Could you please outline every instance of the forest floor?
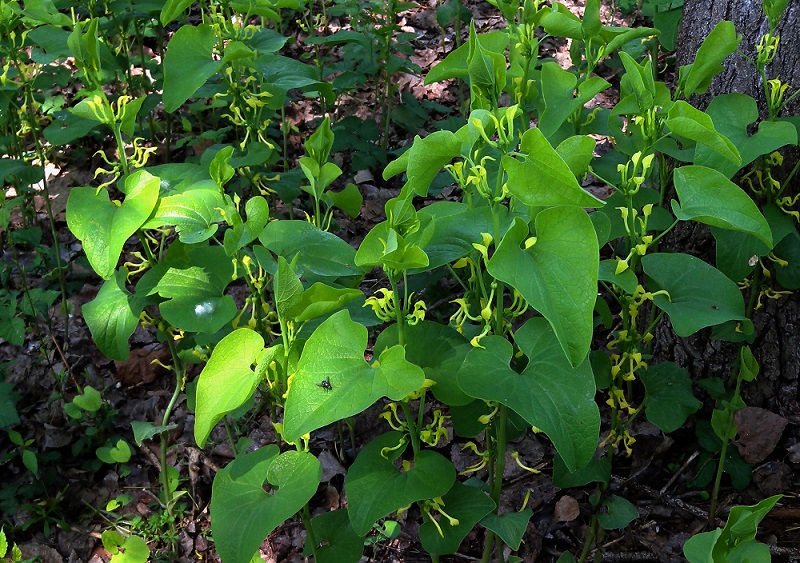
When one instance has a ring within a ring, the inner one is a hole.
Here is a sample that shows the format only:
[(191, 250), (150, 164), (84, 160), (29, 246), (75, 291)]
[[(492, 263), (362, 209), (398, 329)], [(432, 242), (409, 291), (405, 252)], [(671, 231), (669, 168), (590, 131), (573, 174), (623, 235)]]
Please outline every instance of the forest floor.
[[(172, 376), (152, 360), (166, 361), (166, 353), (151, 331), (137, 330), (131, 341), (131, 359), (122, 363), (104, 358), (96, 348), (80, 314), (81, 306), (95, 297), (101, 281), (74, 263), (68, 282), (74, 289), (68, 335), (58, 310), (27, 337), (22, 349), (0, 342), (0, 363), (20, 399), (15, 405), (21, 422), (15, 428), (36, 446), (41, 479), (34, 483), (4, 431), (0, 435), (0, 505), (6, 527), (13, 530), (26, 558), (37, 557), (47, 563), (107, 562), (110, 556), (100, 541), (100, 532), (116, 525), (140, 533), (149, 540), (154, 554), (165, 546), (168, 531), (158, 499), (160, 463), (157, 443), (151, 440), (138, 447), (128, 463), (117, 466), (100, 464), (88, 446), (87, 428), (131, 438), (129, 420), (158, 420), (171, 395)], [(691, 427), (667, 436), (644, 420), (632, 428), (637, 443), (632, 457), (617, 456), (611, 488), (633, 503), (641, 515), (626, 528), (599, 536), (589, 560), (620, 561), (682, 561), (682, 543), (707, 526), (708, 490), (689, 486), (698, 471), (699, 447)], [(527, 492), (534, 514), (517, 555), (525, 561), (554, 562), (564, 550), (579, 555), (589, 531), (591, 486), (556, 489), (549, 474), (553, 451), (546, 439), (527, 434), (514, 445), (528, 464), (544, 470), (535, 476), (508, 462), (503, 511), (518, 510)], [(219, 561), (210, 538), (209, 505), (213, 475), (232, 458), (232, 451), (220, 428), (210, 438), (214, 446), (202, 451), (194, 446), (192, 413), (183, 395), (172, 418), (170, 465), (178, 469), (186, 501), (180, 505), (178, 561)], [(764, 447), (775, 450), (753, 469), (752, 483), (739, 492), (724, 482), (718, 524), (722, 526), (730, 505), (751, 504), (777, 492), (788, 495), (761, 525), (759, 539), (772, 544), (775, 561), (800, 560), (800, 500), (787, 492), (800, 490), (800, 438), (793, 424)], [(311, 503), (314, 514), (343, 506), (345, 465), (354, 453), (340, 441), (341, 428), (333, 427), (314, 433), (312, 449), (323, 464), (322, 485)], [(337, 218), (342, 236), (355, 247), (372, 226), (382, 220), (384, 203), (398, 192), (399, 184), (380, 181), (380, 170), (349, 170), (349, 181), (357, 182), (365, 200), (358, 219)], [(425, 73), (453, 47), (452, 28), (444, 38), (434, 16), (437, 3), (433, 0), (401, 14), (403, 30), (415, 33), (413, 62)], [(71, 186), (92, 184), (94, 164), (83, 159), (49, 171), (58, 236), (65, 260), (75, 263), (81, 245), (67, 229), (64, 211), (67, 194)], [(430, 560), (416, 541), (420, 515), (412, 510), (401, 519), (403, 530), (399, 538), (374, 544), (366, 550), (364, 560), (407, 563)], [(286, 562), (301, 561), (305, 533), (298, 520), (289, 520), (266, 539), (260, 550), (265, 561)], [(452, 83), (424, 85), (420, 76), (400, 76), (400, 91), (453, 109), (459, 102), (458, 86)], [(104, 407), (90, 420), (74, 421), (64, 413), (64, 399), (86, 384), (103, 391)], [(234, 429), (262, 446), (276, 441), (268, 416), (252, 416)], [(469, 2), (477, 29), (485, 30), (502, 24), (496, 9), (487, 3)], [(479, 560), (482, 541), (479, 531), (470, 533), (457, 555), (440, 558), (449, 562)], [(442, 448), (460, 471), (473, 463), (463, 441), (451, 440)], [(299, 154), (303, 134), (317, 116), (312, 105), (292, 112), (299, 130), (293, 150)], [(356, 93), (336, 110), (341, 115), (376, 111), (372, 102)], [(383, 431), (376, 417), (360, 417), (355, 435), (364, 444)], [(567, 44), (546, 38), (541, 52), (568, 66)], [(125, 494), (133, 499), (123, 507), (111, 511), (108, 502)], [(389, 145), (398, 146), (411, 140), (405, 132), (395, 132)], [(611, 108), (615, 102), (613, 90), (594, 102)], [(633, 16), (615, 15), (616, 25), (633, 25)], [(48, 221), (42, 205), (36, 216), (44, 228)], [(566, 1), (580, 15), (583, 1)], [(33, 288), (46, 285), (44, 280), (27, 280)], [(613, 83), (614, 69), (600, 69)], [(753, 434), (769, 431), (753, 422)], [(603, 195), (603, 186), (589, 186), (598, 195)], [(347, 166), (348, 155), (336, 155)]]

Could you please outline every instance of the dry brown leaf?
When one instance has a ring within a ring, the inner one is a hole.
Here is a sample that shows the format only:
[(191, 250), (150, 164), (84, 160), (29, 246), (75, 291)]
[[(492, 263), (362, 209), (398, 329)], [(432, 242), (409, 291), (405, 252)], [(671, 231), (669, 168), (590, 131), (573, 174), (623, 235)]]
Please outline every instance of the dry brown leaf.
[(745, 461), (750, 464), (760, 463), (774, 450), (788, 421), (784, 418), (766, 409), (755, 407), (745, 407), (735, 413), (734, 418), (738, 431), (738, 436), (734, 443)]
[(567, 522), (574, 521), (580, 514), (580, 508), (577, 500), (570, 496), (566, 495), (557, 500), (554, 510), (554, 519), (557, 521)]

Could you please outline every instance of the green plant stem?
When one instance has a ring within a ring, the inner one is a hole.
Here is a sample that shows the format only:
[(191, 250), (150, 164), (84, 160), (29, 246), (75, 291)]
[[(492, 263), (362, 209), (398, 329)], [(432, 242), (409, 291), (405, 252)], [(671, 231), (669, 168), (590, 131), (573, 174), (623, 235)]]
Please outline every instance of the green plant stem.
[(579, 558), (579, 563), (585, 563), (588, 556), (597, 533), (597, 528), (598, 522), (595, 514), (593, 512), (591, 520), (589, 534), (584, 544), (584, 546)]
[(489, 563), (493, 549), (496, 537), (495, 533), (487, 529), (483, 552), (479, 563)]
[(309, 507), (306, 503), (300, 513), (300, 516), (306, 529), (307, 537), (306, 543), (311, 546), (312, 554), (314, 560), (317, 561), (317, 541), (316, 541), (312, 525)]
[[(726, 459), (728, 444), (732, 437), (731, 434), (735, 426), (733, 414), (732, 412), (726, 427), (725, 436), (722, 445), (710, 501), (710, 505), (707, 525), (709, 529), (713, 529), (715, 525), (716, 514), (719, 492)], [(754, 275), (750, 293), (745, 313), (747, 318), (751, 318), (760, 291), (762, 271), (757, 269)], [(740, 396), (742, 380), (742, 374), (741, 365), (737, 363), (736, 370), (736, 381), (733, 400)], [(740, 358), (737, 362), (741, 362)]]
[[(717, 505), (719, 496), (719, 491), (724, 470), (728, 446), (732, 436), (732, 432), (735, 426), (734, 419), (734, 414), (732, 411), (729, 417), (721, 450), (711, 497), (707, 525), (708, 529), (713, 529), (715, 525)], [(741, 370), (737, 365), (737, 379), (734, 394), (734, 398), (739, 396), (741, 385)]]
[(415, 458), (421, 449), (419, 434), (417, 425), (416, 424), (410, 408), (407, 401), (404, 400), (399, 402), (405, 416), (406, 422), (408, 426), (408, 432), (411, 438), (412, 446)]
[[(174, 519), (173, 504), (173, 498), (167, 471), (168, 432), (161, 432), (160, 437), (160, 446), (161, 480), (164, 493), (164, 500), (167, 513), (169, 517), (169, 524), (172, 540), (170, 549), (174, 552), (177, 548), (177, 530)], [(170, 417), (174, 408), (183, 386), (184, 381), (184, 377), (182, 364), (178, 356), (174, 342), (169, 334), (166, 334), (166, 341), (170, 350), (173, 362), (173, 368), (176, 378), (174, 391), (162, 418), (161, 426), (167, 426)]]
[(112, 127), (118, 150), (119, 155), (120, 163), (122, 170), (123, 175), (127, 175), (129, 172), (129, 165), (127, 157), (125, 150), (124, 143), (121, 134), (121, 129), (119, 123), (115, 123), (113, 127)]

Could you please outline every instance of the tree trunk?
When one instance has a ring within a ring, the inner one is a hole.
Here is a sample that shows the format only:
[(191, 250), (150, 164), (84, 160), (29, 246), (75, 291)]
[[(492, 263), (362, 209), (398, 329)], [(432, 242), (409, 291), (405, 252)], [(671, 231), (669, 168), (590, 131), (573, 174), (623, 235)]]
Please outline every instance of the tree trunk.
[[(755, 60), (757, 40), (768, 31), (768, 20), (763, 14), (761, 0), (686, 0), (682, 26), (679, 32), (677, 59), (679, 65), (691, 63), (702, 41), (720, 20), (731, 20), (743, 37), (738, 53), (733, 54), (725, 63), (727, 70), (715, 77), (706, 95), (692, 97), (690, 101), (702, 109), (717, 95), (732, 92), (749, 94), (757, 100), (762, 116), (766, 115), (764, 94), (760, 76), (741, 53)], [(776, 300), (763, 298), (763, 307), (756, 311), (753, 319), (756, 329), (756, 340), (751, 347), (762, 368), (757, 380), (744, 388), (743, 394), (748, 405), (767, 408), (795, 421), (800, 421), (800, 401), (798, 396), (800, 368), (800, 291)], [(728, 380), (735, 367), (737, 345), (711, 340), (709, 329), (687, 339), (677, 339), (668, 323), (662, 323), (657, 332), (656, 356), (666, 359), (673, 359), (688, 369), (695, 379), (714, 376)], [(780, 77), (782, 81), (791, 84), (787, 97), (800, 86), (800, 0), (790, 0), (782, 21), (776, 32), (781, 35), (781, 44), (776, 58), (767, 69), (768, 78)], [(713, 263), (714, 257), (714, 240), (706, 226), (688, 223), (678, 227), (665, 243), (667, 248), (700, 256)], [(797, 161), (797, 150), (784, 150), (785, 160), (782, 172), (784, 176)], [(781, 114), (800, 115), (800, 95)], [(797, 194), (800, 178), (795, 177), (784, 195)]]
[[(763, 13), (761, 0), (685, 0), (683, 19), (677, 42), (677, 61), (680, 66), (692, 62), (703, 40), (718, 22), (725, 20), (732, 21), (742, 38), (738, 53), (734, 53), (725, 62), (726, 70), (714, 78), (707, 94), (693, 97), (690, 101), (701, 108), (705, 107), (715, 95), (733, 92), (748, 94), (755, 98), (761, 108), (765, 103), (761, 78), (743, 54), (754, 61), (758, 39), (769, 30), (768, 20)], [(792, 85), (786, 96), (800, 87), (800, 0), (789, 0), (784, 16), (776, 31), (781, 37), (781, 44), (775, 60), (766, 69), (768, 79), (780, 77), (782, 81)], [(783, 115), (800, 115), (800, 95), (784, 111)]]

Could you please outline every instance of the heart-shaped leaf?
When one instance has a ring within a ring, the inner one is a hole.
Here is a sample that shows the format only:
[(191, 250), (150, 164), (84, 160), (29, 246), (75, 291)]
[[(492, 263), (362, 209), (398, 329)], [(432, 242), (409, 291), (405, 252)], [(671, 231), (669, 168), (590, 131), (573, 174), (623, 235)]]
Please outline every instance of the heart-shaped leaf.
[(216, 345), (208, 362), (199, 376), (196, 393), (196, 414), (194, 432), (195, 439), (199, 447), (203, 448), (212, 429), (223, 416), (244, 404), (252, 395), (258, 383), (259, 376), (255, 372), (252, 367), (264, 347), (264, 340), (259, 334), (249, 329), (242, 328), (234, 331), (225, 337)]
[[(346, 479), (346, 489), (350, 519), (356, 533), (363, 537), (370, 530), (377, 520), (396, 510), (417, 501), (444, 495), (451, 487), (455, 480), (455, 469), (452, 463), (438, 453), (428, 450), (420, 451), (407, 470), (398, 469), (393, 462), (404, 452), (405, 447), (396, 448), (405, 438), (401, 433), (389, 432), (378, 437), (363, 448), (348, 472)], [(384, 449), (395, 448), (387, 451), (384, 458)]]
[(191, 248), (188, 252), (190, 266), (168, 267), (163, 273), (158, 269), (154, 269), (143, 276), (137, 287), (142, 286), (147, 295), (157, 294), (166, 299), (160, 306), (160, 310), (165, 320), (175, 327), (185, 331), (211, 333), (218, 331), (226, 323), (232, 320), (236, 314), (236, 307), (231, 295), (221, 295), (232, 279), (233, 265), (222, 247), (209, 247), (200, 246)]
[(157, 426), (150, 422), (144, 421), (131, 421), (131, 427), (134, 434), (134, 441), (139, 447), (146, 440), (163, 433), (168, 432), (177, 428), (177, 424), (171, 424), (163, 426)]
[(118, 270), (112, 278), (105, 281), (95, 299), (83, 306), (82, 313), (96, 345), (104, 355), (115, 360), (124, 361), (128, 359), (130, 352), (128, 341), (138, 325), (140, 314), (150, 299), (145, 296), (132, 294), (125, 288), (126, 276), (126, 270)]
[(757, 131), (752, 135), (748, 135), (748, 128), (759, 119), (757, 104), (751, 96), (738, 93), (715, 96), (706, 110), (707, 115), (711, 116), (715, 129), (730, 140), (737, 148), (741, 157), (741, 166), (732, 163), (704, 146), (697, 146), (694, 163), (718, 170), (729, 179), (742, 167), (751, 163), (759, 156), (768, 154), (786, 145), (793, 145), (797, 143), (797, 129), (787, 122), (773, 121), (763, 121), (759, 123)]
[(692, 220), (713, 226), (751, 234), (759, 239), (771, 249), (773, 245), (772, 233), (768, 223), (752, 199), (739, 187), (716, 170), (702, 166), (685, 166), (677, 168), (674, 172), (675, 189), (680, 203), (679, 207), (673, 200), (672, 209), (679, 220)]
[(448, 519), (443, 516), (438, 519), (438, 528), (431, 521), (426, 521), (420, 528), (419, 533), (420, 541), (427, 552), (436, 555), (455, 553), (463, 540), (473, 528), (475, 524), (495, 508), (495, 504), (489, 496), (478, 488), (456, 482), (443, 498), (443, 510), (449, 516), (457, 520), (457, 524), (451, 525)]
[(567, 358), (574, 367), (583, 362), (588, 352), (593, 332), (593, 312), (597, 291), (597, 277), (599, 269), (599, 251), (595, 231), (589, 216), (579, 207), (556, 207), (541, 211), (535, 218), (536, 243), (526, 249), (520, 247), (529, 235), (527, 224), (518, 218), (505, 236), (488, 264), (490, 274), (516, 288), (526, 300), (550, 322)]
[[(315, 561), (319, 563), (356, 563), (361, 559), (364, 549), (364, 538), (356, 533), (351, 525), (347, 510), (339, 509), (317, 515), (312, 520), (313, 538), (318, 542)], [(307, 538), (303, 554), (307, 556), (313, 554)]]
[[(426, 378), (437, 382), (430, 390), (438, 400), (450, 406), (465, 405), (474, 400), (458, 386), (457, 374), (467, 354), (472, 348), (466, 338), (449, 325), (433, 322), (423, 321), (413, 325), (405, 326), (405, 351), (407, 360), (423, 369)], [(393, 324), (380, 334), (374, 345), (374, 352), (379, 354), (385, 350), (399, 343), (397, 332), (397, 325)]]
[(687, 418), (701, 407), (702, 403), (696, 399), (692, 391), (692, 383), (688, 371), (671, 362), (665, 362), (648, 368), (640, 377), (644, 384), (647, 392), (646, 403), (646, 415), (648, 420), (667, 433), (675, 431), (683, 425)]
[(88, 385), (83, 388), (83, 393), (75, 396), (73, 403), (81, 409), (90, 412), (95, 412), (99, 410), (102, 404), (102, 397), (99, 391)]
[(607, 530), (624, 528), (628, 526), (630, 522), (639, 517), (638, 511), (634, 505), (622, 497), (613, 495), (604, 501), (603, 505), (606, 510), (598, 514), (597, 518), (599, 523), (602, 528)]
[(295, 266), (297, 274), (311, 282), (327, 278), (358, 276), (363, 275), (363, 270), (355, 266), (355, 251), (348, 243), (331, 233), (323, 231), (307, 221), (273, 221), (267, 225), (259, 237), (262, 244), (274, 253), (285, 257), (291, 263), (296, 255), (300, 254)]
[(219, 210), (224, 206), (224, 201), (218, 189), (214, 185), (214, 189), (191, 189), (175, 195), (164, 197), (160, 200), (153, 218), (149, 220), (145, 226), (149, 228), (157, 228), (165, 225), (174, 226), (182, 242), (186, 244), (194, 244), (205, 241), (215, 234), (218, 228), (217, 223), (224, 220)]
[(316, 282), (302, 293), (299, 300), (286, 312), (287, 316), (297, 322), (303, 322), (329, 314), (341, 308), (348, 303), (362, 296), (362, 292), (357, 289), (337, 288), (326, 285), (320, 282)]
[(585, 207), (600, 207), (604, 203), (581, 188), (569, 166), (555, 150), (539, 129), (531, 128), (523, 134), (520, 149), (528, 155), (520, 159), (508, 156), (503, 157), (502, 163), (508, 174), (508, 188), (511, 194), (527, 205), (536, 206), (546, 206), (561, 205)]
[(489, 514), (480, 521), (481, 525), (492, 531), (500, 537), (504, 543), (514, 550), (518, 549), (533, 513), (532, 509), (528, 508), (518, 512), (512, 512), (500, 515), (494, 514)]
[(365, 327), (351, 320), (348, 311), (344, 310), (334, 314), (319, 326), (305, 344), (298, 368), (292, 379), (285, 406), (284, 438), (288, 441), (295, 441), (302, 435), (341, 419), (360, 413), (382, 397), (386, 396), (393, 400), (400, 400), (423, 385), (424, 373), (421, 368), (407, 361), (402, 346), (394, 346), (382, 352), (372, 367), (364, 359), (364, 353), (367, 343), (367, 331)]
[(589, 462), (596, 448), (600, 422), (598, 408), (594, 401), (595, 389), (594, 378), (588, 360), (575, 369), (567, 362), (551, 329), (542, 318), (533, 318), (516, 332), (517, 343), (530, 360), (523, 373), (516, 373), (510, 366), (513, 350), (508, 341), (496, 335), (481, 339), (481, 348), (476, 348), (469, 352), (458, 374), (459, 384), (466, 393), (476, 398), (500, 402), (516, 412), (530, 424), (542, 430), (551, 440), (570, 471), (574, 471)]
[[(216, 548), (221, 558), (228, 563), (249, 563), (261, 543), (274, 529), (301, 509), (315, 493), (319, 484), (321, 469), (318, 459), (309, 453), (298, 451), (288, 451), (280, 455), (277, 446), (271, 445), (240, 457), (218, 472), (213, 482), (211, 508), (212, 529)], [(274, 489), (271, 494), (264, 490), (265, 481)]]
[(730, 321), (741, 321), (743, 325), (742, 330), (746, 333), (752, 332), (752, 323), (745, 315), (744, 302), (738, 286), (721, 272), (712, 266), (695, 257), (680, 253), (670, 254), (659, 253), (643, 256), (642, 263), (644, 271), (659, 287), (669, 292), (669, 297), (662, 294), (654, 296), (654, 303), (669, 315), (676, 334), (682, 337), (688, 336), (705, 327), (717, 325)]
[(682, 100), (675, 103), (669, 112), (668, 117), (665, 123), (672, 133), (692, 140), (707, 147), (727, 160), (738, 166), (742, 165), (742, 159), (735, 145), (728, 139), (715, 130), (711, 117)]
[(141, 227), (155, 207), (159, 193), (159, 179), (145, 171), (141, 170), (133, 173), (125, 181), (125, 200), (119, 205), (111, 201), (106, 190), (89, 187), (77, 187), (71, 189), (68, 200), (66, 217), (69, 229), (81, 242), (91, 265), (97, 274), (107, 280), (113, 276), (123, 246), (127, 239)]
[(170, 40), (164, 60), (164, 78), (163, 97), (164, 109), (168, 112), (174, 112), (196, 92), (220, 67), (220, 61), (213, 58), (213, 49), (216, 42), (216, 37), (212, 26), (208, 24), (201, 24), (195, 27), (188, 25), (180, 27)]

